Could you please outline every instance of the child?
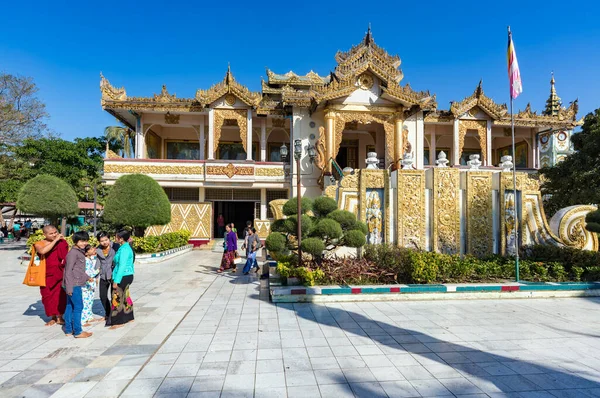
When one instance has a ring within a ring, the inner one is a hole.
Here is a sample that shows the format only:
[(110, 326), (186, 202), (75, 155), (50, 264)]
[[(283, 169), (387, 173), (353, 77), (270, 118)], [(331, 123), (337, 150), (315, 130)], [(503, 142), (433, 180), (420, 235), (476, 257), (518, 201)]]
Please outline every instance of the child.
[(90, 245), (85, 247), (86, 265), (85, 272), (89, 278), (86, 283), (85, 287), (82, 288), (83, 304), (82, 318), (81, 322), (85, 328), (91, 326), (90, 322), (94, 322), (94, 319), (92, 309), (96, 284), (96, 278), (100, 272), (97, 267), (96, 254), (96, 248)]
[(64, 316), (65, 325), (64, 330), (67, 336), (74, 335), (75, 338), (89, 338), (93, 333), (83, 331), (81, 324), (83, 305), (82, 291), (90, 277), (85, 273), (86, 253), (85, 248), (88, 246), (89, 238), (88, 232), (80, 231), (73, 234), (72, 240), (74, 245), (66, 257), (66, 264), (64, 274), (63, 285), (67, 295), (67, 304)]

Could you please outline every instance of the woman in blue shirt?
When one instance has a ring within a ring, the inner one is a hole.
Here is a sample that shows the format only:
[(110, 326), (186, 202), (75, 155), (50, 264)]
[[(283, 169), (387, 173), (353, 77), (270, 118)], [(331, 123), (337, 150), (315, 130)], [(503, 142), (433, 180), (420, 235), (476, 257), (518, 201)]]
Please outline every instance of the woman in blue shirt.
[(111, 325), (110, 329), (116, 329), (134, 320), (133, 302), (130, 296), (130, 286), (133, 281), (135, 255), (129, 243), (130, 233), (124, 230), (116, 234), (116, 241), (120, 246), (114, 257), (114, 268), (112, 272), (113, 286), (113, 295), (111, 305), (110, 321), (107, 323)]

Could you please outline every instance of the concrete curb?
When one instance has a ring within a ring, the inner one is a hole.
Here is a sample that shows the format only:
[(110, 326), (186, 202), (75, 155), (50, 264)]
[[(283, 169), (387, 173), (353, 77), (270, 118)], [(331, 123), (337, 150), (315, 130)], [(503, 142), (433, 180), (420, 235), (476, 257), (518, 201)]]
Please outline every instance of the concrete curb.
[(157, 253), (141, 254), (136, 255), (135, 263), (140, 264), (146, 264), (159, 263), (178, 256), (186, 253), (191, 251), (195, 246), (191, 244), (190, 244), (177, 248)]
[(590, 296), (600, 296), (600, 282), (580, 282), (543, 283), (522, 282), (518, 283), (476, 284), (403, 285), (371, 286), (324, 286), (306, 287), (296, 286), (271, 288), (272, 301), (284, 303), (305, 302), (341, 302), (366, 301), (446, 300), (481, 299), (530, 298), (573, 297)]

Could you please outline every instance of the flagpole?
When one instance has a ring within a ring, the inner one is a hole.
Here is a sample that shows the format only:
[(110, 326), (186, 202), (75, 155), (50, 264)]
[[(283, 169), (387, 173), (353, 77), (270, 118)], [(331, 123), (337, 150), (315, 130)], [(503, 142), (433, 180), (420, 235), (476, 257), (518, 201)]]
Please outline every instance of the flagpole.
[[(514, 115), (513, 110), (513, 89), (512, 84), (509, 84), (510, 103), (511, 125), (512, 150), (513, 166), (512, 175), (513, 179), (514, 195), (513, 207), (514, 215), (514, 231), (515, 237), (514, 241), (515, 257), (515, 272), (516, 282), (519, 282), (520, 278), (519, 273), (519, 251), (518, 242), (519, 234), (518, 230), (519, 224), (519, 219), (517, 209), (518, 196), (517, 193), (516, 164), (515, 137)], [(508, 28), (509, 42), (512, 43), (511, 30), (510, 32), (510, 25)]]

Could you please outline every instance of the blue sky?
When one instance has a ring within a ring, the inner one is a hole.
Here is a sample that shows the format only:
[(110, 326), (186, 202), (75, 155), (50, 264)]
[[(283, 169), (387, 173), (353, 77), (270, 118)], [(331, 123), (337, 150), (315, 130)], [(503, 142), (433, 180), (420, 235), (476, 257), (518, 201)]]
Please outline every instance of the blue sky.
[(115, 119), (100, 109), (99, 74), (101, 70), (114, 86), (125, 86), (128, 95), (149, 96), (159, 92), (163, 83), (180, 97), (192, 97), (198, 88), (205, 89), (222, 79), (229, 62), (236, 79), (253, 90), (258, 90), (266, 67), (281, 74), (291, 70), (304, 74), (311, 70), (324, 75), (335, 67), (334, 56), (337, 50), (347, 50), (362, 39), (370, 22), (376, 43), (401, 58), (404, 81), (417, 90), (429, 90), (437, 95), (439, 109), (448, 109), (449, 101), (462, 99), (472, 93), (481, 78), (486, 95), (503, 104), (508, 98), (506, 55), (506, 27), (511, 24), (525, 92), (515, 101), (515, 108), (523, 109), (530, 101), (534, 110), (542, 111), (549, 92), (550, 72), (554, 69), (558, 93), (565, 105), (579, 97), (581, 116), (600, 106), (600, 24), (596, 21), (600, 11), (599, 1), (587, 0), (573, 2), (541, 1), (494, 2), (491, 8), (483, 1), (374, 2), (352, 1), (331, 3), (275, 2), (194, 2), (173, 0), (168, 2), (144, 1), (60, 2), (36, 1), (3, 3), (3, 17), (0, 29), (0, 71), (33, 77), (40, 88), (39, 96), (46, 104), (51, 117), (47, 125), (64, 138), (101, 135), (105, 126), (115, 124)]

